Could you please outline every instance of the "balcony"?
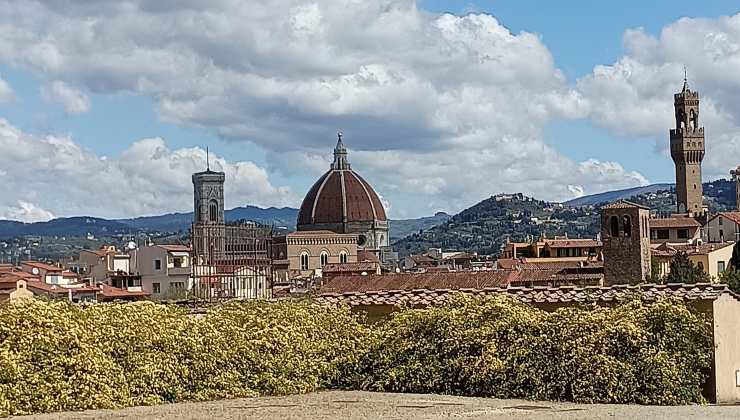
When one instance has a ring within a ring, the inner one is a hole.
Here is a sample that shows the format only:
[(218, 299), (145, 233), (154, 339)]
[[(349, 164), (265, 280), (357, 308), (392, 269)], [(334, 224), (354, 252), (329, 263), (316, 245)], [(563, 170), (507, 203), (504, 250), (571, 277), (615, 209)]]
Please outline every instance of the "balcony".
[(191, 267), (187, 266), (183, 267), (168, 267), (167, 272), (168, 276), (183, 276), (181, 275), (189, 276), (191, 273)]

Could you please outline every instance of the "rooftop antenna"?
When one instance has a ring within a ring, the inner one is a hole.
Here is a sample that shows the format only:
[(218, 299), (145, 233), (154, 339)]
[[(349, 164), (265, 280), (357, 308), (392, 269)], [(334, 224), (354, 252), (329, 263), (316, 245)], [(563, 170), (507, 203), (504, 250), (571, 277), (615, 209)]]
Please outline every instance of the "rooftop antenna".
[(209, 149), (207, 145), (206, 149), (207, 165), (207, 171), (210, 171), (209, 158)]
[(687, 69), (686, 65), (682, 66), (684, 67), (684, 73), (685, 77), (684, 78), (684, 82), (687, 83)]

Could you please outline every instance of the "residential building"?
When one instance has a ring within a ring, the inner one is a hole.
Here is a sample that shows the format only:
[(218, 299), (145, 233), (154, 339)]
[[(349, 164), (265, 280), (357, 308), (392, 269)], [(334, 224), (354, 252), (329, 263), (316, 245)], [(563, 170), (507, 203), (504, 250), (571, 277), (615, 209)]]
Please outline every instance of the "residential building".
[(675, 215), (677, 216), (662, 218), (650, 218), (650, 242), (654, 244), (667, 243), (683, 243), (694, 242), (701, 239), (701, 225), (695, 218), (682, 215)]
[(556, 259), (564, 261), (570, 260), (577, 261), (584, 261), (601, 259), (602, 243), (599, 239), (572, 239), (565, 236), (557, 236), (553, 238), (548, 238), (543, 236), (534, 241), (534, 239), (524, 242), (514, 242), (509, 240), (505, 243), (502, 255), (504, 259), (526, 258), (530, 260), (535, 259)]
[(686, 253), (690, 261), (701, 269), (712, 278), (715, 279), (724, 271), (729, 268), (735, 243), (731, 242), (725, 242), (723, 243), (681, 244), (671, 244), (665, 243), (655, 246), (654, 244), (651, 252), (652, 256), (656, 259), (659, 265), (659, 272), (662, 277), (668, 275), (670, 271), (670, 264), (673, 258), (678, 252), (682, 252)]
[(132, 273), (133, 266), (131, 262), (131, 255), (127, 253), (120, 251), (114, 246), (103, 246), (97, 250), (82, 250), (79, 256), (79, 260), (77, 263), (78, 273), (85, 278), (91, 279), (92, 283), (104, 282), (109, 277), (110, 273)]
[(707, 223), (705, 229), (707, 242), (720, 243), (727, 241), (740, 241), (740, 211), (735, 211), (733, 212), (721, 212), (711, 217)]
[(60, 285), (65, 284), (66, 278), (61, 274), (65, 271), (60, 267), (45, 263), (34, 261), (23, 261), (21, 264), (21, 270), (36, 277), (40, 281), (50, 284)]
[(141, 286), (143, 290), (156, 298), (183, 296), (192, 288), (190, 247), (183, 245), (149, 245), (141, 247), (136, 250), (136, 271), (141, 277)]

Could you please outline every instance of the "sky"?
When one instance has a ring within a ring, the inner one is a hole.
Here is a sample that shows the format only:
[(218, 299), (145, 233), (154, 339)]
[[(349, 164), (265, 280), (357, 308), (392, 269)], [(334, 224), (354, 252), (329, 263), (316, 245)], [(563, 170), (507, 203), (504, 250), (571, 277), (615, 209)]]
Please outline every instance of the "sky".
[(192, 210), (192, 173), (206, 168), (206, 147), (210, 149), (211, 167), (226, 172), (226, 206), (298, 207), (306, 191), (329, 166), (337, 131), (342, 131), (352, 167), (375, 187), (392, 218), (420, 217), (440, 211), (457, 212), (499, 192), (521, 192), (540, 199), (561, 201), (587, 194), (674, 180), (674, 168), (668, 152), (668, 131), (673, 124), (672, 95), (682, 87), (685, 65), (691, 88), (701, 92), (700, 122), (707, 131), (704, 179), (724, 178), (740, 161), (740, 7), (736, 1), (546, 1), (278, 0), (167, 0), (31, 1), (0, 0), (0, 219), (35, 221), (78, 215), (118, 218)]

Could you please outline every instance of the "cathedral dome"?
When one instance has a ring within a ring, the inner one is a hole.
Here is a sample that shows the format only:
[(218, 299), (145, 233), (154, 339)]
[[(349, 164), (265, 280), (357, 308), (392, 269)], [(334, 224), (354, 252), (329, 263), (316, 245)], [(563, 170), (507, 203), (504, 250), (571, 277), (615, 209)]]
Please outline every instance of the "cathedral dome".
[(327, 229), (342, 233), (354, 233), (347, 225), (361, 223), (386, 223), (387, 219), (383, 205), (377, 194), (369, 183), (352, 170), (347, 158), (347, 150), (342, 142), (341, 133), (334, 152), (334, 160), (329, 171), (319, 178), (306, 195), (303, 201), (298, 215), (297, 226), (298, 230), (308, 230)]

